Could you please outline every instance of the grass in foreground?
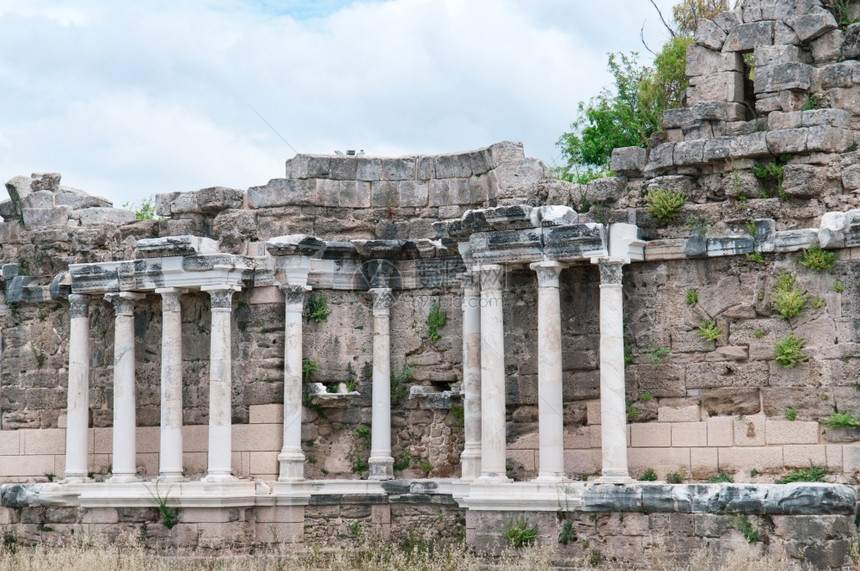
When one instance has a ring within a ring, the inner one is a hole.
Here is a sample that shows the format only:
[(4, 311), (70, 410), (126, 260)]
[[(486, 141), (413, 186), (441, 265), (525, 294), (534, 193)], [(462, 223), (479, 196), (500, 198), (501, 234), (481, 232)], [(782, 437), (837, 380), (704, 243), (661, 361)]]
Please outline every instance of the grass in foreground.
[(704, 548), (684, 556), (685, 563), (676, 563), (668, 558), (658, 539), (646, 553), (626, 554), (636, 560), (630, 564), (621, 563), (608, 552), (600, 553), (594, 547), (572, 558), (562, 556), (555, 545), (506, 550), (497, 558), (484, 558), (473, 555), (461, 544), (442, 546), (424, 543), (407, 550), (385, 543), (368, 543), (362, 546), (323, 551), (316, 549), (301, 553), (292, 545), (259, 550), (252, 554), (223, 554), (218, 557), (208, 557), (191, 554), (185, 555), (163, 556), (139, 546), (75, 547), (16, 547), (12, 549), (0, 547), (0, 571), (93, 571), (121, 569), (125, 571), (296, 571), (327, 570), (334, 571), (419, 569), (423, 571), (496, 570), (533, 570), (552, 569), (554, 560), (560, 562), (564, 568), (585, 569), (636, 569), (702, 571), (717, 569), (728, 571), (804, 570), (808, 567), (785, 556), (762, 554), (760, 546), (742, 545), (728, 553), (709, 552)]

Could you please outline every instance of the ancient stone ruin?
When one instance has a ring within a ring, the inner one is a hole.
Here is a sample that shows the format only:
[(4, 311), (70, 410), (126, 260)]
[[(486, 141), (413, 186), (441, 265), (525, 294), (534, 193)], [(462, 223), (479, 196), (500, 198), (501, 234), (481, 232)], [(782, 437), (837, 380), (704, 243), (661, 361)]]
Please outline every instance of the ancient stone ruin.
[[(478, 551), (503, 546), (504, 531), (522, 515), (543, 542), (556, 544), (563, 528), (589, 540), (559, 547), (571, 554), (589, 550), (629, 560), (657, 547), (681, 555), (702, 544), (718, 552), (744, 540), (739, 517), (767, 538), (761, 549), (803, 558), (821, 568), (844, 565), (854, 537), (860, 449), (860, 156), (860, 23), (843, 28), (817, 0), (751, 0), (702, 24), (687, 55), (686, 107), (668, 111), (653, 149), (615, 149), (611, 169), (618, 175), (581, 186), (556, 180), (516, 142), (448, 155), (389, 158), (299, 155), (287, 161), (285, 178), (245, 190), (218, 187), (156, 196), (157, 218), (148, 219), (61, 184), (58, 173), (16, 177), (6, 184), (10, 200), (1, 203), (0, 386), (0, 528), (27, 541), (109, 540), (142, 529), (151, 546), (217, 549), (283, 542), (311, 545), (357, 540), (359, 528), (395, 542), (417, 534), (439, 539), (463, 538)], [(827, 470), (826, 483), (775, 483), (794, 470)]]

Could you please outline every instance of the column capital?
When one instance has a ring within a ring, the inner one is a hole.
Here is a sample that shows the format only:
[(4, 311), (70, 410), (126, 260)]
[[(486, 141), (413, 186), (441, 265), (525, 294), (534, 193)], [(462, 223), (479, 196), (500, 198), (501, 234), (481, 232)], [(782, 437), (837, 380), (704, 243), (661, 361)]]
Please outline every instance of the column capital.
[(238, 291), (242, 288), (231, 286), (227, 286), (223, 287), (202, 289), (210, 294), (211, 309), (226, 309), (228, 310), (232, 308), (232, 296), (234, 292)]
[(88, 317), (88, 312), (90, 299), (90, 295), (78, 294), (70, 294), (68, 298), (70, 306), (70, 317), (73, 318)]
[(134, 292), (105, 293), (105, 299), (114, 305), (116, 315), (133, 315), (134, 301), (145, 298), (145, 294)]
[(367, 291), (373, 296), (373, 310), (374, 314), (381, 312), (388, 313), (394, 302), (394, 298), (391, 288), (372, 288)]
[(567, 264), (551, 260), (537, 262), (530, 264), (530, 268), (536, 272), (539, 287), (550, 287), (559, 288), (559, 275), (562, 270), (567, 267)]
[(162, 298), (162, 312), (181, 312), (180, 300), (180, 296), (188, 291), (188, 290), (181, 288), (156, 288), (155, 293), (160, 294)]
[(480, 294), (480, 280), (479, 275), (476, 271), (469, 269), (466, 272), (459, 274), (457, 278), (460, 283), (463, 296), (476, 296)]
[(286, 304), (300, 304), (304, 302), (304, 295), (312, 289), (310, 287), (303, 285), (279, 285), (278, 287), (285, 296), (285, 300)]
[(623, 260), (608, 258), (600, 258), (598, 261), (601, 281), (601, 285), (622, 285), (623, 267), (624, 263)]
[(486, 265), (481, 265), (477, 268), (480, 274), (481, 286), (484, 291), (491, 291), (500, 292), (503, 287), (505, 275), (505, 268), (503, 265), (495, 264), (488, 264)]

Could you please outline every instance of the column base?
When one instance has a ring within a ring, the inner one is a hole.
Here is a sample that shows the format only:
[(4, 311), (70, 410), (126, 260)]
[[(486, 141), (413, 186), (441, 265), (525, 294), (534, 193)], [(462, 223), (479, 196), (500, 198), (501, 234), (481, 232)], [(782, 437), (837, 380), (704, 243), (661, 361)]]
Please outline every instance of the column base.
[(181, 472), (176, 473), (172, 472), (162, 473), (157, 477), (157, 481), (162, 482), (179, 482), (185, 480), (185, 478)]
[(485, 474), (474, 480), (474, 484), (499, 484), (512, 483), (513, 479), (510, 478), (505, 475), (497, 474)]
[(208, 474), (201, 479), (202, 482), (213, 483), (231, 481), (237, 480), (237, 478), (230, 473), (216, 473), (214, 474)]
[(460, 458), (461, 466), (461, 480), (466, 481), (472, 481), (481, 476), (481, 455), (479, 450), (471, 454), (467, 450), (462, 453)]
[(368, 462), (370, 466), (370, 474), (368, 479), (373, 480), (388, 480), (393, 479), (393, 466), (394, 462), (393, 458), (389, 456), (390, 457), (373, 457), (369, 458)]
[(112, 483), (127, 483), (140, 481), (136, 474), (114, 474), (105, 481)]
[(282, 482), (299, 481), (304, 480), (304, 465), (305, 457), (303, 453), (299, 452), (282, 452), (278, 455), (279, 467), (280, 465), (278, 481)]
[(624, 485), (633, 483), (634, 481), (630, 476), (622, 475), (607, 475), (599, 477), (594, 482), (600, 484), (605, 484)]
[(531, 481), (540, 484), (552, 484), (570, 482), (571, 480), (562, 474), (551, 474), (547, 475), (540, 475)]

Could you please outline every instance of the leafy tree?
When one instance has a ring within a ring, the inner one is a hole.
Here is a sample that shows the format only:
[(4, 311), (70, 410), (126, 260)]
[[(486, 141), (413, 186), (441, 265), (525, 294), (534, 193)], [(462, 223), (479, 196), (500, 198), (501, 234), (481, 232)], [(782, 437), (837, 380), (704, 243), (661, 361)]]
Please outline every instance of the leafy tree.
[(608, 55), (608, 68), (614, 79), (614, 89), (604, 89), (590, 101), (579, 103), (577, 116), (568, 132), (563, 133), (556, 143), (561, 151), (563, 164), (555, 169), (556, 176), (566, 180), (583, 183), (598, 177), (608, 175), (611, 153), (614, 148), (629, 146), (649, 147), (651, 135), (662, 130), (663, 112), (668, 109), (680, 107), (682, 94), (690, 83), (685, 73), (687, 47), (693, 42), (692, 37), (698, 21), (703, 18), (709, 18), (729, 8), (729, 0), (684, 0), (673, 7), (673, 26), (663, 21), (671, 36), (656, 55), (652, 65), (640, 65), (637, 53), (626, 54), (618, 53)]

